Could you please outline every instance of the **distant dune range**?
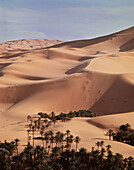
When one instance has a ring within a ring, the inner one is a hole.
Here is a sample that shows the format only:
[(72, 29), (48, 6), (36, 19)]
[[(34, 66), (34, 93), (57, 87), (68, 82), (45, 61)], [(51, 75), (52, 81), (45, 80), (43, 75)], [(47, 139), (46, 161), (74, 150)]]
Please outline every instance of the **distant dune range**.
[[(3, 43), (0, 44), (0, 101), (1, 127), (6, 127), (8, 133), (10, 133), (10, 137), (12, 137), (11, 133), (13, 127), (8, 129), (9, 122), (24, 121), (28, 114), (34, 114), (40, 112), (49, 112), (53, 111), (57, 113), (61, 112), (65, 112), (83, 109), (89, 109), (96, 113), (101, 117), (90, 119), (87, 124), (92, 127), (95, 126), (103, 130), (112, 127), (116, 129), (121, 123), (134, 123), (134, 63), (134, 27), (109, 35), (89, 40), (80, 40), (67, 42), (43, 40), (21, 40)], [(122, 152), (128, 155), (128, 151)], [(14, 129), (15, 131), (15, 126), (21, 126), (15, 124)], [(87, 127), (85, 123), (83, 127)], [(92, 130), (86, 131), (88, 133)], [(5, 132), (1, 132), (1, 135)], [(80, 128), (79, 126), (75, 128)]]

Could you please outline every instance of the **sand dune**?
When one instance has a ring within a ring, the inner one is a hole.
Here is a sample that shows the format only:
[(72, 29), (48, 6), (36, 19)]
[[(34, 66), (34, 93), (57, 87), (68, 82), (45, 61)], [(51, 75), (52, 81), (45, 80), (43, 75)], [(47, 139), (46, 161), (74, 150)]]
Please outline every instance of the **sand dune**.
[[(129, 49), (127, 52), (126, 45), (123, 53), (123, 46), (121, 51), (120, 47), (129, 42), (133, 39), (134, 31), (134, 27), (121, 32), (91, 40), (84, 40), (69, 42), (67, 42), (47, 48), (23, 51), (19, 50), (1, 53), (0, 62), (1, 60), (1, 76), (0, 85), (1, 97), (0, 101), (7, 104), (11, 103), (13, 108), (17, 109), (18, 105), (24, 106), (30, 98), (30, 101), (33, 97), (38, 100), (33, 100), (33, 103), (37, 103), (44, 98), (44, 103), (40, 102), (38, 108), (44, 111), (49, 111), (55, 110), (56, 112), (83, 109), (90, 109), (98, 114), (98, 115), (115, 113), (133, 111), (134, 94), (133, 77), (134, 67), (133, 69), (134, 57), (134, 51)], [(59, 93), (59, 97), (53, 105), (51, 103)], [(32, 45), (32, 41), (26, 39), (26, 43), (30, 41)], [(63, 99), (65, 99), (65, 104), (62, 103)], [(51, 94), (49, 91), (56, 91)], [(14, 114), (19, 112), (14, 110)], [(8, 109), (8, 113), (10, 113), (10, 109)], [(24, 114), (28, 112), (24, 110)], [(18, 114), (18, 116), (22, 116), (22, 114)], [(25, 44), (24, 39), (23, 42)], [(21, 41), (17, 41), (17, 43)]]
[(64, 41), (55, 40), (39, 39), (21, 39), (23, 40), (9, 41), (4, 43), (0, 43), (0, 51), (4, 51), (3, 50), (5, 51), (20, 50), (18, 49), (22, 50), (37, 49), (49, 47), (56, 44), (62, 43)]
[(128, 113), (121, 113), (112, 115), (108, 115), (94, 118), (91, 120), (89, 120), (89, 123), (93, 124), (95, 126), (103, 129), (107, 129), (112, 128), (114, 130), (118, 130), (120, 125), (125, 124), (127, 124), (129, 122), (131, 126), (132, 129), (134, 129), (134, 112), (130, 112)]
[[(56, 124), (55, 128), (50, 127), (48, 130), (52, 130), (55, 132), (59, 131), (66, 132), (66, 130), (71, 129), (71, 134), (75, 135), (73, 136), (77, 136), (77, 135), (81, 137), (81, 142), (80, 140), (79, 148), (84, 146), (87, 150), (91, 150), (92, 146), (96, 148), (96, 142), (101, 141), (103, 140), (106, 147), (109, 143), (112, 147), (112, 151), (116, 153), (120, 153), (126, 156), (127, 157), (131, 155), (134, 156), (134, 147), (126, 144), (120, 143), (122, 142), (112, 141), (108, 140), (108, 136), (106, 135), (107, 129), (105, 129), (95, 126), (95, 124), (91, 124), (90, 122), (97, 118), (73, 118), (72, 120), (65, 123), (61, 122)], [(73, 147), (75, 147), (74, 144)]]
[[(118, 113), (124, 113), (127, 117), (127, 122), (133, 123), (132, 121), (133, 113), (129, 114), (125, 114), (126, 113), (134, 111), (134, 63), (134, 27), (109, 35), (89, 40), (82, 40), (67, 42), (43, 40), (24, 40), (2, 43), (0, 45), (0, 113), (2, 128), (13, 121), (25, 121), (26, 116), (29, 114), (34, 114), (41, 111), (44, 112), (48, 112), (55, 111), (56, 113), (65, 112), (82, 109), (89, 109), (102, 116), (89, 121), (87, 126), (92, 126), (96, 128), (96, 124), (101, 126), (94, 130), (98, 133), (103, 133), (102, 126), (106, 128), (113, 126), (115, 119), (111, 116), (103, 116), (101, 115), (116, 114), (116, 119), (118, 122), (115, 126), (120, 125), (120, 119), (125, 119), (123, 115)], [(75, 122), (72, 121), (70, 128), (75, 130)], [(84, 127), (84, 121), (80, 119), (79, 122)], [(12, 131), (7, 129), (7, 134)], [(87, 133), (92, 132), (87, 129)], [(113, 123), (108, 122), (112, 119)], [(116, 149), (118, 145), (114, 144)], [(15, 129), (13, 131), (15, 134)]]

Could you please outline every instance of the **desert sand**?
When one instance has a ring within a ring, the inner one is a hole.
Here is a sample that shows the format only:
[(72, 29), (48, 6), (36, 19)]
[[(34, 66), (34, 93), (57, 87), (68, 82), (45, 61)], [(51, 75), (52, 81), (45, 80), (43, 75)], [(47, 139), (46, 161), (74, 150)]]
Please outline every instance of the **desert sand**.
[(4, 43), (0, 44), (0, 105), (0, 136), (1, 140), (5, 139), (10, 140), (17, 138), (21, 139), (22, 145), (26, 144), (26, 115), (34, 115), (40, 112), (47, 112), (49, 113), (53, 111), (57, 114), (61, 112), (65, 112), (83, 109), (89, 109), (94, 112), (99, 116), (95, 118), (75, 118), (66, 123), (58, 122), (53, 130), (56, 131), (60, 130), (66, 131), (67, 129), (71, 130), (74, 135), (78, 135), (81, 139), (80, 146), (88, 149), (95, 145), (94, 143), (100, 140), (104, 140), (106, 144), (110, 144), (112, 147), (114, 152), (118, 152), (124, 154), (124, 156), (134, 156), (134, 148), (126, 144), (108, 140), (108, 138), (105, 134), (109, 128), (117, 129), (122, 123), (129, 123), (134, 128), (134, 67), (134, 27), (109, 35), (93, 39), (66, 42), (43, 40), (22, 40)]

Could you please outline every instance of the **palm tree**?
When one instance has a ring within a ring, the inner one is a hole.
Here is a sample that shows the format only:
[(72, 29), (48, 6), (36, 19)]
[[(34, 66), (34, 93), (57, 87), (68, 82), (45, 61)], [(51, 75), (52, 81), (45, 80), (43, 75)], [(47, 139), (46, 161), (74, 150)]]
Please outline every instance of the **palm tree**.
[(106, 147), (108, 152), (111, 148), (111, 145), (107, 145)]
[(132, 156), (129, 156), (128, 159), (128, 170), (129, 168), (132, 169), (130, 168), (133, 164), (133, 162), (134, 160)]
[(44, 127), (47, 129), (49, 125), (48, 124)]
[(38, 131), (40, 128), (39, 124), (37, 127)]
[(67, 137), (69, 137), (70, 131), (71, 130), (68, 130), (66, 131)]
[(49, 144), (48, 149), (48, 155), (50, 152), (51, 146)]
[(134, 146), (134, 133), (130, 133), (129, 136), (129, 141), (130, 145)]
[(108, 133), (109, 137), (109, 139), (110, 141), (113, 133), (113, 130), (111, 129), (109, 129), (107, 133)]
[(112, 134), (113, 138), (113, 140), (116, 140), (116, 133), (114, 131)]
[(30, 120), (30, 121), (32, 125), (33, 121), (32, 116)]
[(29, 136), (30, 130), (28, 128), (27, 133), (27, 144), (29, 141)]
[(40, 150), (40, 154), (38, 155), (39, 159), (39, 160), (44, 161), (44, 160), (46, 157), (46, 151), (43, 146), (42, 148), (41, 146)]
[(128, 165), (128, 161), (126, 157), (124, 160), (124, 170), (127, 170)]
[(30, 159), (34, 149), (32, 145), (31, 146), (29, 142), (27, 146), (24, 150), (24, 152), (27, 156), (27, 164), (29, 165), (27, 165), (29, 168)]
[(53, 121), (53, 125), (55, 128), (55, 124), (57, 120), (54, 116)]
[(55, 136), (51, 135), (50, 140), (50, 149), (52, 147), (53, 150), (54, 137)]
[(44, 131), (46, 127), (43, 125), (41, 127), (41, 131)]
[(46, 152), (47, 150), (47, 149), (49, 141), (50, 137), (49, 139), (49, 134), (47, 132), (44, 134), (44, 138), (46, 142)]
[(70, 135), (69, 140), (70, 146), (70, 150), (71, 148), (71, 144), (72, 144), (74, 139), (73, 135)]
[(56, 135), (59, 136), (60, 136), (60, 131), (56, 132)]
[(53, 112), (52, 111), (51, 116), (52, 122), (55, 117), (55, 113)]
[(21, 160), (23, 164), (24, 169), (26, 165), (25, 166), (26, 163), (25, 162), (27, 159), (26, 154), (23, 150), (23, 153), (22, 151), (20, 155), (21, 159)]
[(15, 141), (16, 148), (17, 154), (18, 156), (18, 143), (20, 140), (16, 138)]
[(41, 117), (39, 118), (43, 118), (43, 114), (44, 113), (40, 112), (37, 114)]
[(33, 138), (33, 147), (34, 145), (34, 138), (35, 126), (32, 126)]
[[(114, 162), (114, 167), (122, 167), (123, 162), (124, 164), (123, 160), (123, 156), (121, 154), (117, 153), (116, 153), (114, 157), (115, 161)], [(124, 169), (124, 168), (123, 167), (123, 169)]]
[(0, 168), (1, 170), (8, 169), (8, 170), (11, 169), (10, 158), (10, 151), (9, 153), (8, 149), (2, 148), (0, 148)]
[(38, 124), (40, 127), (41, 117), (38, 117), (38, 121), (37, 119), (38, 123)]
[(70, 143), (69, 142), (70, 138), (68, 137), (66, 137), (66, 146), (65, 146), (67, 149), (67, 151), (70, 147)]
[(103, 159), (105, 155), (104, 153), (107, 151), (103, 148), (101, 148), (101, 158)]
[(63, 113), (61, 112), (60, 116), (62, 121), (63, 123), (64, 121), (64, 117), (65, 117)]
[(92, 151), (90, 152), (94, 152), (94, 147), (92, 147)]
[(43, 114), (43, 118), (47, 119), (46, 118), (50, 119), (50, 116), (46, 113)]
[(38, 121), (36, 119), (34, 122), (35, 126), (35, 130), (36, 130), (38, 123)]
[(28, 123), (30, 119), (31, 121), (31, 116), (29, 114), (27, 117), (27, 121)]
[(128, 132), (130, 130), (131, 126), (131, 125), (127, 123), (126, 125)]
[(58, 156), (60, 152), (60, 148), (56, 146), (56, 147), (53, 148), (52, 153), (53, 154), (55, 154), (53, 155), (57, 157)]
[(56, 133), (55, 139), (56, 145), (57, 148), (60, 138), (60, 136)]
[(127, 129), (126, 124), (125, 126), (124, 124), (120, 126), (119, 130), (123, 131), (123, 132), (127, 131)]
[(31, 123), (28, 125), (31, 131), (32, 128), (32, 124)]
[(108, 147), (107, 150), (107, 154), (108, 152), (107, 159), (107, 160), (109, 168), (108, 168), (109, 170), (112, 164), (112, 162), (113, 156), (112, 151), (108, 150)]
[(44, 140), (43, 136), (44, 132), (42, 131), (40, 131), (40, 134), (42, 138), (42, 143), (44, 148)]
[(40, 152), (41, 146), (37, 145), (34, 149), (34, 160), (36, 160)]
[(64, 123), (67, 119), (66, 116), (64, 115), (66, 114), (64, 114), (62, 119)]
[(51, 131), (49, 132), (50, 138), (50, 149), (52, 145), (52, 150), (53, 148), (54, 139), (53, 132)]
[(45, 117), (44, 123), (47, 124), (48, 121)]
[(60, 133), (59, 142), (60, 140), (60, 146), (63, 151), (63, 147), (64, 135), (63, 133)]
[(100, 143), (101, 149), (102, 149), (104, 145), (104, 141), (101, 141)]
[(76, 152), (77, 152), (79, 141), (80, 143), (80, 139), (77, 135), (75, 138), (76, 146)]
[(100, 142), (98, 141), (96, 144), (98, 151), (99, 151)]
[[(8, 151), (10, 152), (10, 155), (12, 155), (13, 153), (16, 150), (16, 145), (15, 145), (15, 142), (13, 141), (11, 143), (6, 143), (7, 146), (8, 146)], [(8, 145), (9, 145), (9, 146)]]
[(52, 136), (53, 136), (53, 131), (49, 131), (49, 135)]

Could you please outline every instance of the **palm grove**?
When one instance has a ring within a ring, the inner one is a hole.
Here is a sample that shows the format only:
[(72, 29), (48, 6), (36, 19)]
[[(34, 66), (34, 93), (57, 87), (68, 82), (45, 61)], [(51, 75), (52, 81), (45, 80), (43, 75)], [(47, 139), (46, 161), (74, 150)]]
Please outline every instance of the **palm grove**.
[[(79, 149), (80, 136), (73, 137), (70, 130), (66, 130), (64, 133), (59, 131), (55, 133), (52, 131), (48, 131), (47, 127), (48, 128), (52, 123), (54, 127), (58, 120), (59, 121), (65, 122), (69, 120), (74, 117), (92, 117), (97, 115), (87, 110), (81, 110), (77, 112), (69, 112), (68, 114), (62, 113), (56, 116), (53, 111), (50, 115), (41, 112), (36, 116), (31, 117), (29, 114), (27, 117), (28, 126), (27, 133), (27, 144), (24, 150), (21, 152), (18, 151), (19, 140), (17, 139), (9, 143), (6, 141), (0, 143), (0, 166), (2, 170), (65, 170), (70, 170), (74, 169), (78, 170), (80, 169), (87, 170), (91, 169), (92, 170), (99, 170), (104, 169), (113, 170), (117, 169), (121, 170), (123, 169), (134, 170), (134, 161), (133, 157), (125, 158), (119, 153), (113, 154), (112, 150), (110, 145), (105, 146), (104, 141), (98, 141), (94, 147), (88, 149), (91, 151), (87, 151), (84, 147)], [(111, 129), (108, 131), (109, 139), (112, 137), (118, 136)], [(130, 126), (127, 125), (127, 130), (123, 131), (123, 126), (119, 130), (124, 132), (128, 131), (132, 133), (132, 130), (130, 130)], [(36, 144), (37, 141), (41, 141), (41, 145)], [(76, 147), (72, 147), (73, 144)]]

